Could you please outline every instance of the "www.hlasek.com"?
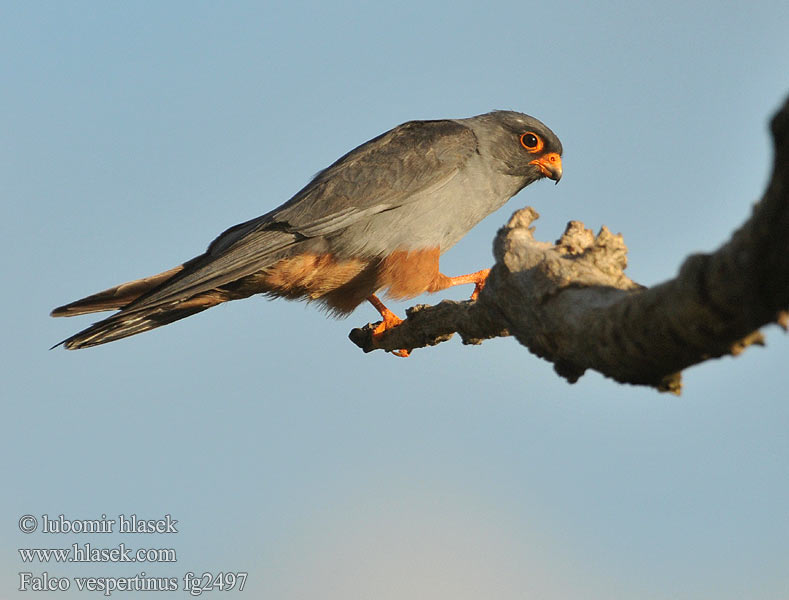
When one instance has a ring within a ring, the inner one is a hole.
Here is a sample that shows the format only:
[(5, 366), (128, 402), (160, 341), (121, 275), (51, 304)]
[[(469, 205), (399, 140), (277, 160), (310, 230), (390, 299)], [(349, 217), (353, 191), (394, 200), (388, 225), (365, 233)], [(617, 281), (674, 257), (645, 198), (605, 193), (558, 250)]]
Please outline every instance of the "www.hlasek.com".
[(22, 548), (18, 549), (21, 560), (26, 563), (33, 562), (55, 562), (59, 563), (102, 562), (177, 562), (175, 548), (140, 548), (135, 550), (127, 547), (123, 542), (112, 548), (95, 547), (88, 543), (81, 544), (75, 543), (69, 548)]
[[(79, 591), (102, 592), (104, 596), (110, 596), (113, 592), (158, 591), (179, 591), (179, 581), (177, 577), (161, 577), (147, 576), (144, 571), (129, 577), (62, 577), (50, 576), (46, 571), (37, 576), (30, 572), (19, 572), (19, 591), (69, 591), (73, 580), (75, 589)], [(200, 574), (188, 572), (183, 575), (183, 590), (188, 592), (193, 596), (199, 596), (205, 592), (216, 591), (244, 591), (247, 576), (247, 572), (220, 572), (215, 574), (207, 572)]]

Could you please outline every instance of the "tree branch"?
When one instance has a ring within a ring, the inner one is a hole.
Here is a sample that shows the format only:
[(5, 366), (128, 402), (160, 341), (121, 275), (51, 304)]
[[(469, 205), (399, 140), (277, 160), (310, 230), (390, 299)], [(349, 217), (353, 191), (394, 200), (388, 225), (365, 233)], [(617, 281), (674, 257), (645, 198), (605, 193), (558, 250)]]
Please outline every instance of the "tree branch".
[(579, 222), (571, 222), (555, 245), (534, 240), (532, 222), (539, 217), (531, 207), (518, 211), (498, 233), (494, 243), (495, 265), (477, 302), (444, 301), (435, 306), (419, 305), (408, 310), (405, 322), (374, 340), (371, 325), (352, 331), (349, 337), (366, 352), (376, 349), (390, 350), (422, 348), (448, 340), (457, 331), (465, 343), (479, 343), (492, 337), (511, 335), (535, 354), (552, 362), (557, 373), (574, 383), (587, 369), (593, 369), (620, 382), (653, 386), (662, 391), (680, 392), (680, 371), (688, 366), (728, 354), (737, 355), (750, 344), (764, 342), (759, 327), (774, 321), (787, 328), (789, 296), (789, 99), (771, 122), (775, 153), (773, 175), (760, 202), (754, 208), (752, 216), (714, 253), (688, 256), (675, 278), (647, 290), (624, 275), (627, 250), (622, 238), (603, 227), (596, 237)]

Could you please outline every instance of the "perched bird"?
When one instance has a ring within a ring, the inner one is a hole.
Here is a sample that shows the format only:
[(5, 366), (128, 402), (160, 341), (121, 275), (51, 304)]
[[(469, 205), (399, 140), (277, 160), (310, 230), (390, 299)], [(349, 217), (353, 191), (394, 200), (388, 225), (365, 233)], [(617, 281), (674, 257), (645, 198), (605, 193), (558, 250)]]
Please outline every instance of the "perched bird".
[(290, 200), (266, 214), (226, 230), (210, 244), (205, 253), (160, 274), (122, 284), (53, 310), (51, 315), (57, 317), (120, 309), (118, 312), (59, 343), (71, 350), (106, 343), (162, 326), (224, 302), (258, 294), (319, 302), (337, 315), (348, 314), (366, 299), (379, 311), (383, 320), (373, 334), (378, 335), (401, 322), (374, 294), (386, 289), (390, 298), (407, 298), (465, 283), (475, 283), (474, 298), (484, 284), (488, 270), (450, 278), (439, 272), (439, 256), (459, 241), (476, 224), (533, 181), (546, 177), (558, 182), (562, 175), (561, 143), (555, 134), (537, 119), (517, 112), (496, 111), (470, 118), (406, 122), (352, 150), (318, 174)]

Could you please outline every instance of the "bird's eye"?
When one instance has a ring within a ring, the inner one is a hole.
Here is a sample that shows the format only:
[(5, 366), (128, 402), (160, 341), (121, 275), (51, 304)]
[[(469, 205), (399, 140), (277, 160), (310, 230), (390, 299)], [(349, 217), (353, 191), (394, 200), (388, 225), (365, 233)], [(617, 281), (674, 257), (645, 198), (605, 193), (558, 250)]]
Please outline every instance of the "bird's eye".
[(543, 141), (539, 136), (532, 132), (525, 132), (520, 137), (520, 142), (523, 147), (528, 151), (532, 153), (540, 151), (543, 147)]
[(521, 140), (525, 148), (533, 148), (537, 146), (538, 141), (535, 135), (530, 133), (522, 135)]

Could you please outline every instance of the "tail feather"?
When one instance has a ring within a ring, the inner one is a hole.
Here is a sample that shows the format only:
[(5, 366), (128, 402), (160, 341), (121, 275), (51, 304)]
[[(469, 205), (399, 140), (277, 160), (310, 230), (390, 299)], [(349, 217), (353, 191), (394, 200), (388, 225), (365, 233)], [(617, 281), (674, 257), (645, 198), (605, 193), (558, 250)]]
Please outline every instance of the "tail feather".
[(51, 311), (51, 317), (68, 317), (123, 308), (144, 294), (150, 291), (183, 270), (184, 265), (180, 265), (174, 268), (159, 274), (124, 283), (62, 306), (58, 307)]
[(98, 322), (57, 344), (51, 348), (62, 345), (67, 349), (72, 350), (90, 347), (110, 342), (141, 333), (173, 322), (203, 311), (229, 299), (224, 294), (216, 293), (210, 293), (201, 295), (186, 301), (135, 312), (120, 312)]
[[(242, 231), (238, 226), (227, 231), (214, 241), (207, 252), (163, 273), (125, 283), (57, 308), (50, 313), (53, 317), (72, 316), (117, 309), (116, 313), (57, 344), (53, 348), (62, 345), (68, 349), (78, 349), (106, 343), (156, 328), (195, 314), (222, 302), (270, 291), (264, 275), (266, 269), (293, 253), (295, 247), (304, 241), (299, 235), (278, 230)], [(228, 238), (233, 238), (224, 245), (218, 243)]]

